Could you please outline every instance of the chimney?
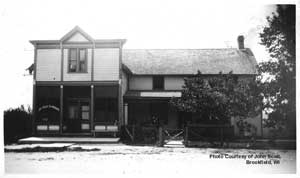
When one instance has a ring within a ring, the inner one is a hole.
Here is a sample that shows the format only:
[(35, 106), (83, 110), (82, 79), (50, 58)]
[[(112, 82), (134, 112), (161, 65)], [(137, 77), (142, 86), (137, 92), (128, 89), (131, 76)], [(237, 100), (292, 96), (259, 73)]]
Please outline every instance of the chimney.
[(244, 46), (244, 37), (245, 36), (241, 35), (240, 36), (239, 35), (237, 39), (238, 43), (238, 49), (245, 49)]

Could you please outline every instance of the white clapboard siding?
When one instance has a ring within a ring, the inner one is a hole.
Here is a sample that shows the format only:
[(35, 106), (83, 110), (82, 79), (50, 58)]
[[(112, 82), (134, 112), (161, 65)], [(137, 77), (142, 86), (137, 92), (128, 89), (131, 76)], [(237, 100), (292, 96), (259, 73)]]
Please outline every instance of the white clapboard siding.
[(36, 71), (36, 80), (39, 81), (60, 81), (61, 71), (60, 65), (61, 61), (61, 50), (59, 49), (39, 49), (37, 50)]
[(114, 81), (119, 80), (119, 49), (117, 48), (105, 48), (103, 49), (95, 49), (94, 56), (94, 80), (97, 81)]
[(122, 96), (126, 94), (124, 93), (126, 93), (128, 88), (127, 89), (128, 85), (128, 77), (126, 73), (122, 71)]
[(164, 83), (165, 90), (182, 90), (182, 86), (184, 85), (184, 77), (170, 76), (166, 76), (164, 77), (165, 85)]
[(152, 77), (150, 76), (133, 76), (129, 78), (129, 90), (152, 90)]
[[(152, 77), (150, 76), (133, 76), (129, 78), (129, 89), (132, 90), (152, 90), (152, 84), (153, 86)], [(184, 77), (170, 76), (165, 76), (164, 79), (164, 90), (182, 90), (182, 86), (184, 85)]]
[(90, 81), (91, 79), (91, 63), (92, 53), (92, 49), (88, 49), (87, 64), (87, 72), (85, 73), (69, 73), (68, 70), (68, 49), (64, 49), (64, 62), (63, 69), (64, 67), (63, 73), (64, 71), (63, 80), (66, 81)]

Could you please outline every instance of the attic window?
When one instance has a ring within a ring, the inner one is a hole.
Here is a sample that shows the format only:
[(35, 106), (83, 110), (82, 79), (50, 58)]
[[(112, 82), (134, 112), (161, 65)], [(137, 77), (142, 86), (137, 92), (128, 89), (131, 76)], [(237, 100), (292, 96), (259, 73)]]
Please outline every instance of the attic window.
[(153, 90), (164, 90), (164, 77), (162, 76), (153, 76)]
[(87, 49), (71, 48), (73, 49), (69, 49), (69, 57), (68, 62), (69, 60), (69, 66), (68, 71), (71, 73), (76, 73), (87, 72)]

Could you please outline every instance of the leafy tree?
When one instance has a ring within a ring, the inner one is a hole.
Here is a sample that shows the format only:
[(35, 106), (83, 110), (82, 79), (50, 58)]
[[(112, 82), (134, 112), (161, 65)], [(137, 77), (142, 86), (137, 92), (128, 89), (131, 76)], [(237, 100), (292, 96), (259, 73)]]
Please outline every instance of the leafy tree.
[(296, 75), (295, 77), (296, 69), (295, 46), (295, 5), (277, 5), (276, 13), (273, 13), (272, 16), (267, 17), (268, 24), (260, 34), (261, 42), (267, 49), (271, 57), (270, 61), (259, 63), (258, 70), (261, 76), (257, 79), (260, 83), (260, 87), (264, 97), (265, 98), (263, 108), (271, 113), (268, 120), (266, 122), (266, 126), (279, 129), (280, 130), (284, 130), (283, 128), (288, 125), (295, 125), (296, 113)]
[(198, 122), (206, 123), (208, 122), (212, 123), (223, 124), (228, 123), (231, 117), (238, 117), (243, 118), (255, 115), (260, 111), (259, 107), (262, 100), (259, 90), (258, 86), (253, 77), (249, 80), (239, 80), (237, 76), (231, 73), (227, 74), (220, 74), (216, 76), (208, 77), (203, 76), (198, 70), (198, 74), (192, 77), (184, 79), (185, 84), (183, 87), (182, 96), (179, 98), (172, 98), (170, 102), (174, 106), (181, 111), (193, 113), (197, 113), (198, 118)]
[(20, 107), (13, 109), (9, 109), (5, 111), (4, 112), (4, 140), (5, 144), (16, 142), (18, 139), (26, 137), (31, 135), (32, 127), (31, 119), (32, 119), (31, 111), (30, 106), (27, 110), (22, 104)]

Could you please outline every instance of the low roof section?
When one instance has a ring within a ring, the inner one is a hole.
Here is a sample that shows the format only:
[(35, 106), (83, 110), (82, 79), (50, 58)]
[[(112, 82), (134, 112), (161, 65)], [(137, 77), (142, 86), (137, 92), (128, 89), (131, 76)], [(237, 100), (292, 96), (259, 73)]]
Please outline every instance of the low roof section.
[(256, 68), (257, 63), (255, 58), (251, 50), (247, 48), (243, 49), (226, 48), (224, 49), (123, 49), (122, 59), (123, 63), (123, 69), (127, 66), (126, 70), (129, 69), (131, 74), (138, 75), (191, 75), (196, 74), (198, 70), (203, 74), (217, 74), (221, 72), (226, 73), (233, 72), (233, 74), (250, 75), (254, 75), (257, 73)]

